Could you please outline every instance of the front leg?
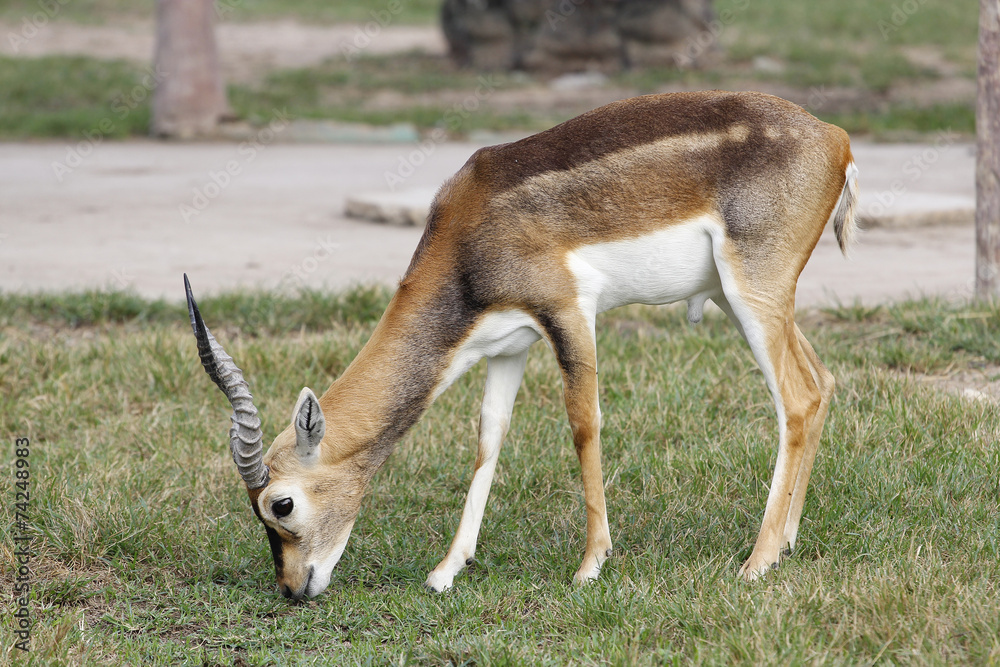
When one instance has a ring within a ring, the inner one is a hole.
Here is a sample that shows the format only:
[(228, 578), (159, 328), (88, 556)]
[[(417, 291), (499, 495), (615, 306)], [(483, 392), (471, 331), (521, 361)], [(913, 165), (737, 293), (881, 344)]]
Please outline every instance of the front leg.
[(467, 497), (460, 524), (447, 555), (429, 575), (426, 581), (428, 587), (439, 592), (451, 587), (456, 574), (469, 564), (475, 553), (478, 536), (500, 449), (508, 428), (516, 395), (522, 379), (528, 353), (527, 349), (523, 353), (513, 356), (495, 357), (488, 359), (486, 385), (482, 404), (479, 429), (479, 442), (475, 473)]
[(558, 341), (554, 346), (563, 377), (565, 402), (576, 450), (581, 466), (587, 518), (586, 546), (583, 562), (574, 577), (575, 583), (582, 584), (598, 577), (603, 562), (612, 555), (612, 546), (607, 514), (602, 470), (600, 437), (601, 417), (599, 402), (596, 349), (592, 321), (575, 320), (561, 332), (570, 334), (552, 338)]
[(597, 578), (603, 563), (613, 553), (606, 507), (601, 460), (600, 432), (601, 414), (597, 399), (596, 371), (593, 375), (593, 388), (579, 385), (566, 388), (566, 400), (575, 446), (581, 467), (587, 518), (586, 546), (583, 562), (574, 577), (575, 583), (582, 584)]

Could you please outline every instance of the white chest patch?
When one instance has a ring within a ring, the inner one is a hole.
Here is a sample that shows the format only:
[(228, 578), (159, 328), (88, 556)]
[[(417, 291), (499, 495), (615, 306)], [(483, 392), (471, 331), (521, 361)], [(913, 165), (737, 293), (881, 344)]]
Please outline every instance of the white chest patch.
[(658, 305), (687, 300), (689, 305), (689, 319), (695, 322), (701, 320), (701, 311), (704, 301), (722, 290), (713, 255), (713, 233), (719, 233), (720, 225), (716, 219), (706, 216), (634, 239), (582, 246), (567, 254), (567, 264), (577, 281), (580, 304), (584, 312), (592, 315), (620, 306), (633, 303)]

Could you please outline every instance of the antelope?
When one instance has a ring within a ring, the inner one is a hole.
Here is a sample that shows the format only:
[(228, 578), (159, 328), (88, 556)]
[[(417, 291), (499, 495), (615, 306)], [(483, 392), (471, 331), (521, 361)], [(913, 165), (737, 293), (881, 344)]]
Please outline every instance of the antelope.
[(447, 553), (425, 580), (430, 589), (443, 592), (474, 556), (486, 502), (531, 344), (543, 339), (554, 352), (562, 377), (565, 406), (581, 468), (586, 512), (586, 540), (583, 560), (573, 580), (580, 584), (596, 578), (613, 551), (602, 476), (595, 323), (597, 313), (630, 303), (663, 304), (686, 301), (688, 320), (697, 323), (709, 298), (725, 313), (748, 344), (772, 395), (778, 421), (778, 457), (754, 549), (737, 574), (750, 581), (763, 575), (794, 549), (809, 479), (835, 382), (794, 321), (796, 280), (829, 222), (845, 255), (856, 230), (857, 173), (846, 132), (818, 120), (791, 102), (763, 94), (716, 91), (642, 96), (609, 104), (525, 139), (479, 150), (436, 193), (422, 238), (382, 318), (355, 359), (321, 397), (302, 388), (288, 424), (263, 455), (261, 424), (244, 376), (206, 327), (184, 275), (187, 302), (201, 362), (232, 404), (231, 451), (257, 517), (265, 526), (281, 594), (297, 600), (324, 592), (351, 533), (366, 487), (404, 434), (446, 388), (484, 356), (487, 360), (475, 469), (456, 534)]

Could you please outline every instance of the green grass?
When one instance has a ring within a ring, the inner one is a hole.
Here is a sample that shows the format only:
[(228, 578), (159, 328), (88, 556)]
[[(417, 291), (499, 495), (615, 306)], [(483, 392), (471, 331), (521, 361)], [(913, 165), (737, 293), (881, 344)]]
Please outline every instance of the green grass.
[[(291, 295), (264, 292), (247, 294), (225, 294), (200, 299), (201, 307), (213, 313), (229, 327), (252, 336), (281, 334), (308, 329), (325, 329), (336, 323), (369, 324), (377, 322), (390, 298), (389, 290), (381, 286), (360, 286), (354, 289), (333, 295), (318, 290), (302, 289)], [(169, 303), (163, 300), (148, 300), (128, 291), (89, 290), (81, 293), (66, 294), (42, 292), (32, 294), (0, 293), (0, 327), (9, 327), (25, 321), (61, 328), (75, 329), (117, 324), (137, 326), (175, 324), (187, 316), (186, 306), (180, 303)]]
[[(352, 64), (338, 59), (316, 68), (280, 71), (269, 75), (261, 86), (231, 85), (229, 96), (233, 108), (244, 118), (262, 123), (273, 116), (273, 109), (284, 109), (291, 118), (309, 118), (384, 125), (409, 122), (423, 129), (442, 127), (458, 137), (474, 130), (541, 130), (565, 119), (564, 115), (531, 113), (516, 109), (499, 111), (489, 106), (489, 88), (480, 89), (485, 97), (474, 97), (480, 82), (480, 74), (456, 71), (443, 59), (413, 54), (404, 64), (387, 57), (362, 58)], [(34, 59), (0, 58), (0, 91), (7, 92), (9, 103), (0, 107), (0, 138), (64, 137), (75, 140), (121, 138), (148, 134), (151, 111), (151, 90), (143, 82), (148, 73), (138, 65), (119, 61), (107, 62), (85, 57), (52, 56)], [(412, 94), (447, 91), (455, 94), (452, 101), (373, 110), (362, 105), (375, 93), (390, 90)], [(506, 75), (491, 75), (489, 85), (510, 89), (524, 84)], [(468, 100), (475, 105), (470, 112), (462, 106)]]
[(975, 110), (972, 106), (962, 103), (947, 103), (920, 108), (910, 106), (894, 107), (879, 111), (861, 111), (817, 114), (822, 120), (839, 126), (853, 134), (866, 134), (887, 139), (898, 137), (913, 139), (915, 135), (930, 135), (941, 132), (963, 134), (972, 137), (975, 133)]
[[(290, 605), (276, 593), (268, 548), (225, 451), (228, 406), (199, 366), (183, 308), (123, 293), (0, 298), (0, 430), (10, 444), (2, 456), (6, 493), (0, 539), (11, 546), (14, 437), (31, 438), (34, 650), (34, 664), (612, 664), (997, 664), (1000, 660), (1000, 449), (1000, 421), (994, 404), (963, 400), (906, 379), (906, 373), (946, 374), (975, 367), (996, 375), (1000, 357), (1000, 307), (923, 301), (878, 308), (848, 307), (800, 316), (803, 328), (839, 380), (806, 504), (798, 552), (779, 570), (755, 585), (736, 581), (736, 568), (748, 554), (762, 513), (775, 455), (774, 415), (765, 385), (745, 346), (724, 319), (709, 313), (701, 327), (687, 325), (682, 310), (633, 308), (608, 313), (599, 324), (605, 477), (615, 554), (595, 584), (576, 590), (569, 583), (582, 555), (584, 520), (581, 484), (561, 400), (561, 384), (550, 351), (533, 349), (489, 504), (475, 564), (442, 596), (423, 591), (423, 578), (448, 549), (475, 459), (475, 422), (484, 373), (481, 365), (446, 392), (398, 447), (368, 493), (346, 552), (326, 595), (304, 605)], [(250, 377), (268, 438), (280, 430), (303, 383), (321, 391), (344, 369), (370, 332), (387, 294), (365, 289), (341, 295), (228, 294), (202, 300), (205, 316)], [(26, 659), (11, 649), (10, 614), (0, 616), (1, 661)], [(3, 550), (2, 586), (12, 588), (13, 554)]]
[(120, 61), (103, 61), (87, 57), (55, 56), (40, 58), (16, 58), (0, 56), (0, 93), (4, 101), (0, 109), (0, 138), (19, 138), (54, 136), (84, 139), (88, 137), (96, 143), (106, 138), (121, 138), (146, 134), (149, 128), (152, 85), (141, 67), (132, 63)]
[(768, 55), (796, 60), (805, 56), (812, 64), (823, 67), (829, 58), (858, 60), (867, 52), (878, 51), (881, 43), (887, 46), (936, 46), (944, 48), (960, 47), (961, 52), (974, 58), (978, 20), (977, 3), (973, 0), (957, 0), (953, 2), (918, 2), (919, 10), (904, 15), (905, 19), (897, 26), (893, 22), (894, 10), (905, 3), (894, 0), (856, 0), (818, 5), (787, 0), (771, 0), (764, 2), (741, 0), (716, 0), (716, 11), (731, 10), (735, 17), (733, 24), (740, 34), (734, 41), (743, 56)]
[[(508, 91), (525, 87), (531, 81), (527, 77), (498, 73), (485, 74), (457, 68), (444, 58), (420, 53), (413, 53), (402, 56), (363, 56), (353, 60), (333, 59), (315, 67), (273, 72), (259, 85), (230, 87), (230, 100), (235, 110), (247, 117), (266, 117), (273, 108), (287, 109), (293, 117), (321, 119), (381, 125), (409, 122), (422, 129), (439, 127), (458, 135), (481, 129), (499, 130), (520, 129), (540, 130), (566, 119), (562, 116), (515, 109), (498, 109), (489, 100), (497, 90)], [(372, 100), (380, 95), (411, 96), (412, 102), (398, 106), (394, 104), (382, 105)], [(427, 100), (421, 98), (429, 94), (440, 96)]]

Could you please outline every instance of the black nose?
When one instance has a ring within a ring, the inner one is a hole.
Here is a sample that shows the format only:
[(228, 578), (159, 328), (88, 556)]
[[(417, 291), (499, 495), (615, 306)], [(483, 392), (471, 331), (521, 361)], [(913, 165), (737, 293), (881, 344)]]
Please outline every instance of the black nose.
[(308, 579), (306, 585), (297, 591), (291, 589), (291, 588), (284, 584), (280, 585), (281, 592), (284, 597), (293, 601), (294, 602), (300, 602), (305, 598), (308, 584)]
[(279, 582), (279, 588), (282, 594), (285, 598), (292, 599), (296, 601), (301, 601), (306, 597), (314, 572), (313, 568), (311, 566), (305, 581), (300, 589), (294, 592), (288, 585)]

